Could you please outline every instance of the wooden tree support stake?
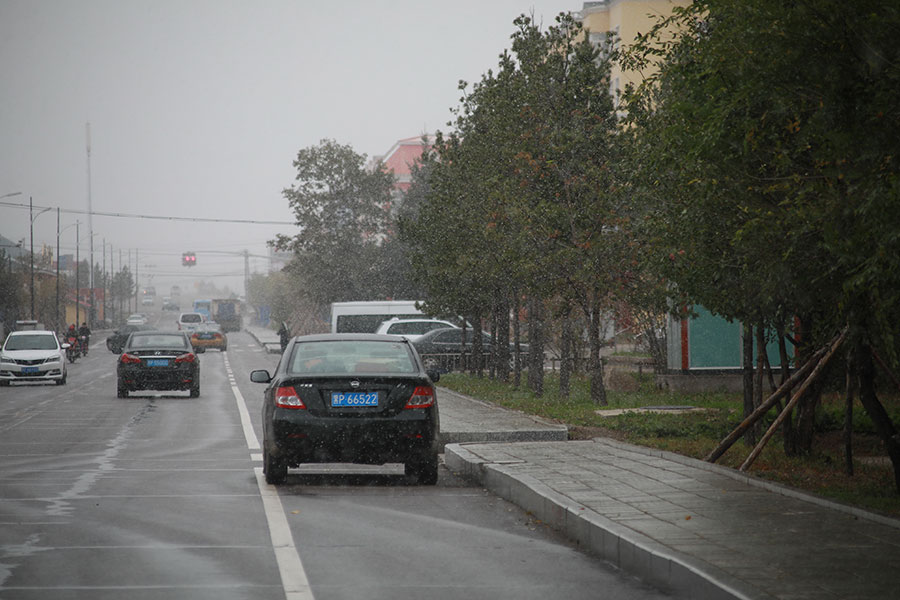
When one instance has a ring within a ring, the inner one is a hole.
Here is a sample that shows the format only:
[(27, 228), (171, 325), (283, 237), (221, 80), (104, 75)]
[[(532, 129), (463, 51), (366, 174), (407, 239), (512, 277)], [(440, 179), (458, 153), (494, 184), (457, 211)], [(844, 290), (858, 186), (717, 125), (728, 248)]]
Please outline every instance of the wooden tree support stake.
[(790, 401), (785, 407), (772, 424), (763, 437), (740, 467), (740, 471), (747, 471), (762, 451), (775, 432), (809, 387), (819, 376), (822, 371), (836, 351), (841, 346), (847, 335), (848, 330), (846, 327), (837, 339), (831, 346), (827, 354), (819, 360), (811, 374), (806, 379), (800, 388), (792, 397)]
[(791, 388), (805, 377), (827, 351), (828, 347), (824, 347), (819, 350), (801, 367), (756, 409), (739, 424), (704, 460), (708, 462), (716, 462), (741, 436), (770, 410)]

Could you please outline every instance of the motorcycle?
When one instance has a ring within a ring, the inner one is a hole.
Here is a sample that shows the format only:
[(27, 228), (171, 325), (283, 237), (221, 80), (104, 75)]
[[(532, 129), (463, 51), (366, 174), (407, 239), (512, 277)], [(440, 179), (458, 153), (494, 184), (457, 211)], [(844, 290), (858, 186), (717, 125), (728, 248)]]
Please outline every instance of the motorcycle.
[(74, 363), (80, 355), (79, 345), (79, 341), (77, 337), (73, 335), (69, 335), (66, 339), (68, 344), (68, 348), (66, 348), (66, 356), (70, 363)]
[(80, 353), (84, 356), (88, 356), (89, 343), (88, 336), (82, 335), (79, 339), (79, 347)]

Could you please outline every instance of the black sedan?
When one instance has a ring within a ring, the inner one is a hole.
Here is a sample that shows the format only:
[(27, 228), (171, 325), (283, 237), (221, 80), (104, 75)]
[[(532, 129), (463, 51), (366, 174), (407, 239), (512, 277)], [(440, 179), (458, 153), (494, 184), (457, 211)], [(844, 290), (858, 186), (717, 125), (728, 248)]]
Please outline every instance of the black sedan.
[(250, 372), (251, 381), (268, 384), (263, 401), (263, 458), (265, 478), (269, 484), (284, 482), (288, 468), (306, 463), (346, 462), (364, 464), (404, 463), (406, 475), (425, 485), (435, 485), (438, 477), (438, 450), (439, 416), (434, 386), (438, 373), (428, 373), (408, 340), (396, 337), (371, 334), (331, 334), (296, 337), (290, 341), (274, 374), (262, 370)]
[(130, 392), (140, 390), (188, 390), (191, 398), (198, 397), (200, 392), (200, 369), (199, 358), (193, 351), (189, 337), (185, 332), (141, 331), (132, 333), (128, 339), (118, 360), (117, 375), (117, 394), (119, 398), (126, 398)]
[[(474, 338), (474, 331), (470, 328), (465, 329), (466, 340), (463, 344), (463, 328), (444, 328), (430, 331), (412, 342), (419, 355), (423, 357), (429, 367), (439, 365), (442, 371), (452, 370), (457, 364), (461, 353), (472, 354)], [(487, 355), (493, 351), (494, 339), (488, 334), (482, 331), (482, 350)], [(529, 348), (528, 344), (520, 344), (520, 351), (523, 355), (527, 355)], [(514, 344), (509, 345), (510, 356), (514, 351)]]
[(126, 324), (113, 332), (106, 340), (106, 344), (108, 349), (115, 354), (121, 354), (122, 350), (129, 335), (136, 331), (145, 331), (154, 330), (153, 326), (145, 325), (130, 325)]

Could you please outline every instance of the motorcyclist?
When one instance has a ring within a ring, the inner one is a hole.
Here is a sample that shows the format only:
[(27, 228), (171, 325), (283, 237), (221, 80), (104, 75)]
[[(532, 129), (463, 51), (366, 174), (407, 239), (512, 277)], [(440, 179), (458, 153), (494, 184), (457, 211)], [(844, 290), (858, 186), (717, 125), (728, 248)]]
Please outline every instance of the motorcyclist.
[(86, 322), (83, 322), (81, 326), (78, 330), (78, 335), (80, 339), (82, 346), (82, 353), (87, 356), (90, 339), (91, 331), (88, 326)]

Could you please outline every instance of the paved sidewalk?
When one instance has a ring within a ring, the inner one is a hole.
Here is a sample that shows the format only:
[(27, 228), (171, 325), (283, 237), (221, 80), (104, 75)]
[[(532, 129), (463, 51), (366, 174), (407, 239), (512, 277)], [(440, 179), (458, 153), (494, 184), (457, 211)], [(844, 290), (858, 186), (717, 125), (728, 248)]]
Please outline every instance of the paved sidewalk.
[(567, 534), (574, 542), (639, 577), (698, 599), (722, 598), (804, 600), (867, 600), (900, 597), (900, 521), (852, 510), (779, 486), (758, 481), (726, 468), (675, 455), (599, 438), (592, 441), (450, 445), (445, 448), (446, 466), (471, 478)]
[(253, 337), (256, 341), (267, 353), (280, 354), (281, 350), (280, 339), (278, 333), (268, 328), (257, 326), (252, 326), (244, 325), (243, 329)]

